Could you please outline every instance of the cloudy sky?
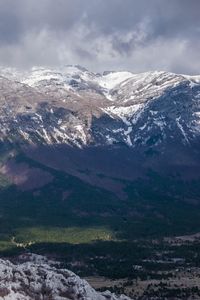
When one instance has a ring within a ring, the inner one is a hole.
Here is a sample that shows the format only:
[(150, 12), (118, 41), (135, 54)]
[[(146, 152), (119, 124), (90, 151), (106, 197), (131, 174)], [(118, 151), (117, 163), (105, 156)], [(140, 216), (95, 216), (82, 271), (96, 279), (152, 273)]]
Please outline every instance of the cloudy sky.
[(39, 0), (0, 0), (0, 64), (14, 67), (27, 68), (37, 65), (52, 66), (52, 67), (67, 64), (80, 64), (94, 71), (127, 69), (135, 72), (139, 72), (156, 69), (191, 74), (200, 74), (200, 0)]

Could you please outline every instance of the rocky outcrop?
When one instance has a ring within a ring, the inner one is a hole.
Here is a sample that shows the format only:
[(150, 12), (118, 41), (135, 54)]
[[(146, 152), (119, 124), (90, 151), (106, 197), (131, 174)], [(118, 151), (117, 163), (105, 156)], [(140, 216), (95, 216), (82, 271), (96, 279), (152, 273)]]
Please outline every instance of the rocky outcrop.
[(109, 292), (109, 291), (101, 293), (95, 291), (86, 281), (81, 279), (76, 275), (70, 271), (65, 269), (61, 269), (55, 266), (55, 263), (49, 261), (44, 257), (36, 255), (26, 256), (26, 262), (23, 262), (16, 264), (11, 263), (10, 261), (0, 260), (0, 299), (9, 300), (62, 300), (66, 299), (75, 300), (126, 300), (130, 300), (130, 298), (123, 296), (117, 296)]

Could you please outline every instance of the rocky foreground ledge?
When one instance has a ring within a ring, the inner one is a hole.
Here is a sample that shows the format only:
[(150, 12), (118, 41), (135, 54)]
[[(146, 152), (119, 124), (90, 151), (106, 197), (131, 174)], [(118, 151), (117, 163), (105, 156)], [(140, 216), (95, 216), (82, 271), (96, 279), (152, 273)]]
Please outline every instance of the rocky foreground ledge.
[(48, 260), (44, 257), (31, 254), (19, 258), (15, 264), (7, 260), (0, 259), (0, 299), (9, 300), (58, 300), (66, 299), (73, 300), (125, 300), (129, 300), (131, 299), (123, 295), (117, 296), (108, 291), (101, 293), (96, 291), (84, 280), (83, 280), (72, 272), (68, 270), (58, 268), (54, 262)]

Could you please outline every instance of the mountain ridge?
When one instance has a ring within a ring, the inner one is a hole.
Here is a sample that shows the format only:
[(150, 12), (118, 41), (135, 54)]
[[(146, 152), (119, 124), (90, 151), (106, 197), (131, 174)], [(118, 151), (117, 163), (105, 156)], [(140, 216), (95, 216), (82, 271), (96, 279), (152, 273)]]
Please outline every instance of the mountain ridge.
[[(101, 74), (90, 72), (84, 68), (75, 66), (67, 66), (60, 70), (51, 70), (43, 68), (34, 68), (31, 73), (9, 75), (6, 70), (0, 72), (8, 77), (0, 77), (0, 139), (2, 144), (19, 149), (30, 158), (50, 167), (64, 171), (85, 181), (101, 187), (112, 186), (110, 177), (132, 180), (141, 176), (145, 176), (150, 168), (159, 173), (179, 174), (185, 178), (191, 178), (200, 176), (200, 84), (198, 76), (190, 77), (161, 71), (136, 74), (128, 72), (108, 72)], [(18, 178), (17, 168), (12, 159), (1, 164), (2, 173), (10, 177)], [(114, 190), (118, 190), (119, 182), (114, 182)], [(102, 174), (110, 179), (101, 178), (96, 174)], [(47, 176), (50, 180), (51, 176)]]
[[(58, 143), (63, 143), (80, 147), (88, 145), (106, 145), (118, 143), (123, 143), (134, 148), (140, 139), (139, 132), (143, 135), (142, 130), (146, 135), (148, 127), (147, 123), (154, 117), (153, 127), (164, 137), (163, 128), (167, 126), (167, 120), (170, 110), (178, 110), (182, 104), (181, 110), (194, 115), (189, 115), (186, 133), (181, 118), (182, 112), (178, 113), (176, 118), (172, 117), (173, 124), (182, 136), (183, 142), (188, 143), (191, 137), (199, 134), (199, 111), (200, 85), (199, 77), (185, 76), (160, 71), (135, 74), (128, 72), (113, 72), (102, 75), (90, 72), (83, 68), (75, 66), (69, 66), (62, 69), (54, 70), (42, 68), (33, 68), (31, 73), (13, 73), (5, 69), (0, 71), (6, 78), (1, 77), (1, 103), (4, 97), (7, 103), (2, 103), (6, 110), (10, 110), (10, 114), (15, 114), (15, 125), (20, 126), (25, 116), (30, 126), (24, 128), (23, 124), (18, 133), (21, 138), (34, 144), (34, 137), (33, 130), (36, 136), (36, 140), (49, 144)], [(188, 107), (183, 110), (184, 103), (177, 101), (178, 96), (186, 98), (186, 95), (191, 98), (184, 101), (187, 105), (191, 105), (193, 110), (190, 112)], [(156, 104), (160, 101), (164, 103), (155, 109)], [(18, 107), (14, 107), (16, 103), (12, 100), (18, 99)], [(168, 100), (168, 106), (163, 109), (166, 100)], [(142, 135), (143, 144), (147, 143)], [(98, 121), (102, 119), (100, 128)], [(45, 125), (50, 121), (49, 128)], [(173, 103), (175, 98), (177, 103)], [(158, 112), (162, 109), (162, 114)], [(142, 123), (140, 127), (136, 125)]]

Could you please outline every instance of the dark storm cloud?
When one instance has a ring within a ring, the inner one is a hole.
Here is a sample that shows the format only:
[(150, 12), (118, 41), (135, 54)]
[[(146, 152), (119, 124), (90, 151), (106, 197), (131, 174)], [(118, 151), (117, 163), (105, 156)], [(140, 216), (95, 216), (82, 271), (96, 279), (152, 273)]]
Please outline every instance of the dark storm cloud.
[(111, 69), (130, 69), (137, 72), (152, 69), (164, 69), (177, 72), (194, 73), (200, 73), (200, 61), (199, 57), (200, 39), (200, 20), (199, 16), (200, 6), (200, 0), (99, 0), (0, 0), (0, 58), (1, 64), (24, 67), (29, 67), (33, 65), (47, 65), (54, 66), (62, 64), (75, 63), (83, 64), (94, 70)]
[(5, 2), (0, 2), (0, 41), (1, 45), (3, 44), (12, 43), (10, 44), (17, 42), (22, 31), (21, 23), (19, 19), (19, 17), (17, 13), (18, 10), (16, 5), (10, 1), (7, 1), (7, 6)]

